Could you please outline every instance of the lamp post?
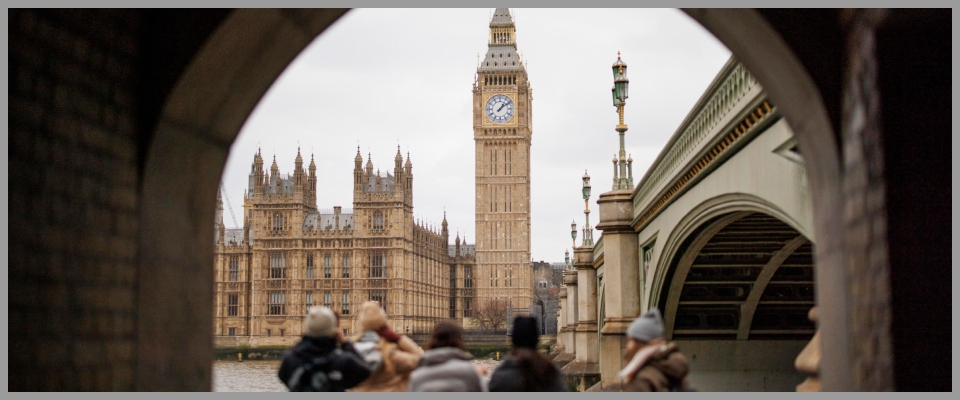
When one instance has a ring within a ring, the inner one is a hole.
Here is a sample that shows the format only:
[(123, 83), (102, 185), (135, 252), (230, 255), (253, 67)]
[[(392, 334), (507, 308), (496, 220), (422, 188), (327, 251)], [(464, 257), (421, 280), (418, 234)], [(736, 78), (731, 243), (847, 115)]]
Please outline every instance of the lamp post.
[(576, 225), (575, 220), (571, 223), (571, 236), (573, 244), (573, 247), (576, 248), (575, 240), (577, 236), (577, 229)]
[(613, 106), (617, 108), (617, 112), (619, 116), (619, 123), (615, 129), (619, 134), (619, 157), (615, 155), (613, 161), (614, 165), (613, 190), (633, 189), (632, 162), (632, 157), (628, 157), (625, 151), (625, 140), (624, 135), (628, 128), (624, 121), (624, 110), (628, 93), (629, 81), (626, 76), (627, 68), (627, 64), (622, 61), (618, 51), (618, 59), (612, 66), (614, 81), (614, 86), (612, 89)]
[(584, 229), (584, 233), (582, 245), (585, 246), (589, 246), (593, 245), (592, 234), (592, 229), (589, 222), (589, 200), (591, 191), (590, 178), (585, 169), (585, 173), (582, 178), (583, 184), (582, 192), (585, 203), (585, 210), (584, 210), (586, 222)]

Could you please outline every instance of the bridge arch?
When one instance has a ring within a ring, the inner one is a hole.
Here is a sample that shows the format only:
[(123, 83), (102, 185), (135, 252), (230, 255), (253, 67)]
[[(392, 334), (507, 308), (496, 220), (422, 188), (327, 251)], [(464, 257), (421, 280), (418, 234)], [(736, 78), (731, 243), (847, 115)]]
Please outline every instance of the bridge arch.
[(805, 316), (813, 304), (813, 243), (788, 223), (765, 212), (741, 206), (724, 209), (703, 216), (688, 226), (688, 235), (676, 238), (671, 253), (664, 255), (665, 263), (658, 269), (656, 299), (652, 304), (657, 304), (664, 313), (667, 338), (729, 339), (746, 340), (752, 338), (811, 338), (814, 326)]
[(683, 243), (700, 228), (710, 221), (716, 219), (721, 216), (736, 213), (760, 213), (771, 216), (781, 221), (812, 241), (814, 240), (810, 226), (806, 226), (800, 220), (793, 218), (789, 212), (768, 200), (754, 195), (742, 193), (727, 193), (707, 199), (690, 210), (668, 234), (658, 255), (649, 293), (646, 302), (650, 305), (660, 305), (665, 284), (669, 287), (668, 275), (671, 271), (669, 267), (672, 260), (676, 259)]
[(655, 272), (656, 289), (650, 289), (651, 303), (663, 311), (665, 326), (664, 337), (679, 344), (692, 361), (689, 378), (708, 390), (784, 390), (803, 380), (803, 375), (794, 370), (794, 360), (814, 335), (815, 326), (808, 318), (808, 312), (814, 305), (814, 247), (811, 241), (797, 229), (801, 226), (780, 209), (755, 199), (732, 200), (736, 195), (726, 195), (726, 200), (715, 198), (702, 205), (699, 213), (693, 212), (669, 236)]

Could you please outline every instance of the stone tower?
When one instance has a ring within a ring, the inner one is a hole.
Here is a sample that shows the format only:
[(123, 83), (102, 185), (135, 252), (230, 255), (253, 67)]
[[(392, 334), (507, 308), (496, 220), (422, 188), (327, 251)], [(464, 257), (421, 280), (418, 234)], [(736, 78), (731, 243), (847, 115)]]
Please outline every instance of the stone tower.
[(528, 307), (532, 300), (532, 275), (530, 255), (530, 151), (532, 132), (532, 93), (525, 68), (517, 49), (515, 24), (508, 8), (497, 8), (490, 22), (488, 48), (478, 68), (473, 90), (476, 190), (476, 216), (477, 306), (481, 307), (490, 298), (508, 299), (511, 307)]

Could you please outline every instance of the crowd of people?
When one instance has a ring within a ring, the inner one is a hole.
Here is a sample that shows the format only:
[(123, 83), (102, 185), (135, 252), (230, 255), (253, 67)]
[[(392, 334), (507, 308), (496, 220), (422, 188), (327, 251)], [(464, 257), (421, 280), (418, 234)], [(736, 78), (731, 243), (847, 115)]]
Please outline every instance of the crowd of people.
[[(339, 327), (339, 316), (327, 307), (311, 306), (304, 320), (303, 339), (285, 354), (277, 375), (290, 391), (421, 392), (477, 392), (566, 391), (562, 375), (555, 365), (537, 350), (539, 336), (536, 319), (520, 316), (515, 319), (511, 333), (511, 349), (508, 357), (491, 373), (483, 365), (475, 364), (463, 341), (463, 330), (458, 324), (447, 321), (438, 323), (432, 332), (424, 350), (407, 336), (393, 332), (389, 327), (386, 313), (376, 302), (368, 301), (361, 305), (358, 321), (361, 328), (358, 336), (346, 339)], [(689, 388), (684, 379), (690, 365), (674, 344), (665, 342), (662, 337), (663, 325), (659, 312), (655, 309), (636, 319), (628, 328), (627, 365), (621, 373), (621, 391), (674, 391)]]

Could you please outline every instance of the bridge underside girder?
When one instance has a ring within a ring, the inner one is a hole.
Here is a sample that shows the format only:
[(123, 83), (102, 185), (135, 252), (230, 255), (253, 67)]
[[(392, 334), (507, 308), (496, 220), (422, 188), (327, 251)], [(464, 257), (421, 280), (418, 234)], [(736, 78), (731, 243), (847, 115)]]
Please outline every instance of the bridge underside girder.
[(776, 218), (758, 212), (740, 212), (717, 217), (692, 234), (681, 249), (670, 291), (680, 290), (660, 297), (667, 300), (664, 306), (668, 333), (673, 339), (810, 339), (816, 327), (806, 316), (814, 305), (812, 243), (796, 230)]

